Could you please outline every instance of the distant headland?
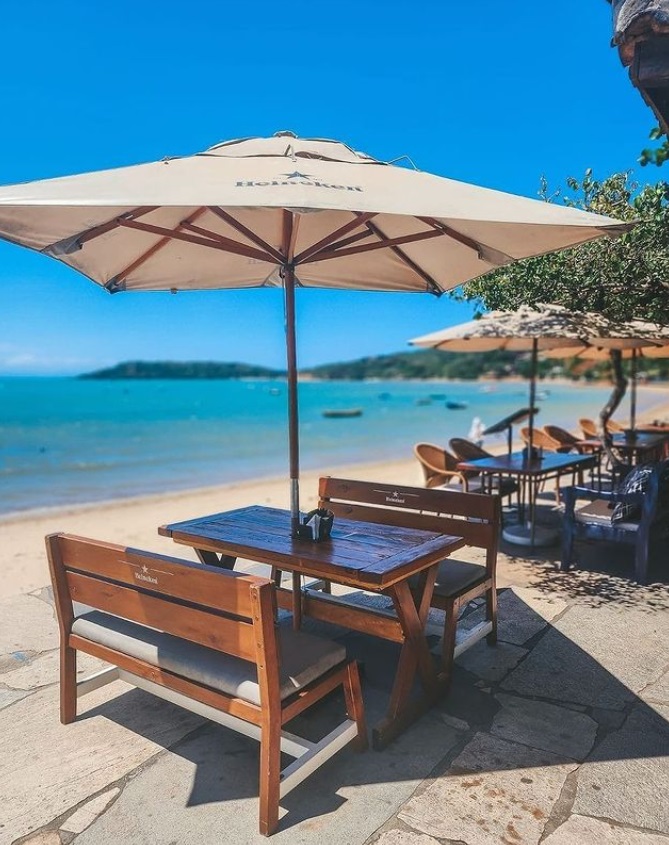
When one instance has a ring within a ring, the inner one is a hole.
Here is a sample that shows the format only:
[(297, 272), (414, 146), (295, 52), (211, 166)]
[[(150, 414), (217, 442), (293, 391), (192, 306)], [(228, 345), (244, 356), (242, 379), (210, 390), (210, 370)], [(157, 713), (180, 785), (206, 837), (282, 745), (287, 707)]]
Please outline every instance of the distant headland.
[[(496, 350), (482, 354), (448, 353), (436, 350), (417, 350), (362, 358), (356, 360), (327, 364), (301, 370), (300, 374), (303, 379), (360, 381), (373, 379), (380, 380), (422, 380), (435, 379), (461, 380), (523, 378), (529, 375), (530, 365), (529, 354)], [(280, 379), (285, 377), (285, 370), (235, 362), (194, 361), (190, 362), (166, 361), (128, 361), (111, 367), (79, 375), (83, 379), (118, 380), (162, 379), (166, 380), (183, 379)], [(583, 361), (540, 360), (540, 377), (584, 378), (588, 380), (597, 380), (607, 376), (608, 370), (607, 362), (586, 369)], [(666, 377), (669, 373), (669, 363), (658, 359), (643, 361), (643, 368), (651, 378)]]

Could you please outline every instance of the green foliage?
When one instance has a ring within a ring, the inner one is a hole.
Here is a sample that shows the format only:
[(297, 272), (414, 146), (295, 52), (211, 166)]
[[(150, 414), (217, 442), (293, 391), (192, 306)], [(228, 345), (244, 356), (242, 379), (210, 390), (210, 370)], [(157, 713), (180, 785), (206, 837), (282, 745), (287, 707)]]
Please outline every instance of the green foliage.
[(664, 140), (659, 146), (652, 149), (648, 148), (643, 149), (640, 155), (639, 162), (643, 167), (649, 164), (654, 164), (659, 167), (669, 159), (669, 139), (666, 134), (659, 126), (650, 131), (649, 138), (656, 141), (664, 138)]
[(640, 221), (631, 231), (617, 238), (603, 238), (566, 250), (526, 260), (495, 271), (468, 284), (456, 295), (475, 302), (485, 310), (514, 310), (521, 304), (556, 303), (575, 310), (600, 312), (611, 318), (624, 321), (633, 317), (665, 323), (669, 323), (669, 183), (662, 181), (640, 187), (631, 181), (629, 173), (616, 173), (601, 181), (594, 178), (590, 169), (581, 180), (569, 177), (566, 190), (549, 195), (546, 182), (542, 180), (540, 195), (547, 202), (561, 201), (566, 205), (610, 216), (625, 221)]
[[(502, 351), (472, 354), (466, 353), (450, 353), (437, 350), (417, 350), (417, 351), (363, 358), (355, 361), (324, 365), (312, 369), (308, 372), (315, 377), (326, 379), (360, 380), (373, 378), (382, 380), (403, 379), (427, 379), (434, 378), (472, 380), (484, 375), (495, 378), (513, 375), (529, 375), (530, 364), (529, 355)], [(555, 362), (542, 361), (541, 366), (546, 372), (555, 366)]]

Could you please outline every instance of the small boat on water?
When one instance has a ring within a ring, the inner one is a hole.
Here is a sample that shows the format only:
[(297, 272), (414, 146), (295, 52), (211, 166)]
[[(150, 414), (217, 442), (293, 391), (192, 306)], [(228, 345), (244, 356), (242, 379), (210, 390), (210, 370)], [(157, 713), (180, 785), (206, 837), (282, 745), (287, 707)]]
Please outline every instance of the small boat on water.
[(432, 399), (428, 397), (424, 398), (420, 398), (416, 400), (416, 405), (419, 406), (428, 406), (432, 404)]
[(464, 402), (454, 401), (446, 401), (445, 407), (450, 410), (462, 410), (468, 408), (468, 403)]
[(353, 408), (351, 409), (327, 409), (322, 411), (322, 416), (326, 418), (350, 418), (362, 416), (363, 412), (362, 408)]

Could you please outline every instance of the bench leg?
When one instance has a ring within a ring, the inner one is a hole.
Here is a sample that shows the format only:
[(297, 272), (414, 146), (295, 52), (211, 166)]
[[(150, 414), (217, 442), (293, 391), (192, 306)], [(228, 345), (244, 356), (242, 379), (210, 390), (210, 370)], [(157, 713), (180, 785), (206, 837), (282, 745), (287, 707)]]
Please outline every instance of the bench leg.
[(281, 725), (279, 719), (270, 720), (267, 716), (263, 721), (261, 728), (260, 751), (260, 778), (259, 791), (260, 795), (259, 818), (259, 831), (262, 835), (269, 836), (275, 831), (278, 825), (280, 773), (280, 757)]
[(62, 724), (68, 724), (76, 720), (77, 713), (76, 663), (76, 650), (61, 643), (60, 652), (60, 720)]
[(497, 625), (498, 621), (497, 604), (497, 593), (494, 583), (486, 592), (486, 619), (492, 623), (492, 630), (486, 637), (487, 644), (493, 646), (497, 644)]
[(343, 684), (347, 716), (356, 723), (358, 735), (353, 744), (357, 751), (365, 751), (368, 747), (368, 737), (358, 667), (356, 661), (351, 661), (346, 668), (346, 675)]
[(449, 600), (444, 608), (445, 612), (445, 623), (442, 644), (442, 671), (446, 687), (450, 686), (453, 669), (457, 627), (457, 613), (455, 609), (454, 602)]

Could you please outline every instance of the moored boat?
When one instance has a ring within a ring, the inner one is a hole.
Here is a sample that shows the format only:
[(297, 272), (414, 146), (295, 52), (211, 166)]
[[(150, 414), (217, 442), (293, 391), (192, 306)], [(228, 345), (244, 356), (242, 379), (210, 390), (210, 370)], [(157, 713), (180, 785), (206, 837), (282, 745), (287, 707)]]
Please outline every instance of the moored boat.
[(328, 418), (344, 418), (359, 417), (363, 414), (363, 410), (360, 408), (353, 408), (349, 409), (327, 409), (322, 411), (322, 416)]

